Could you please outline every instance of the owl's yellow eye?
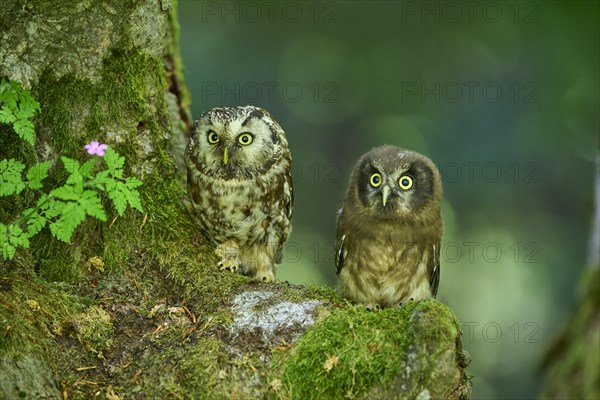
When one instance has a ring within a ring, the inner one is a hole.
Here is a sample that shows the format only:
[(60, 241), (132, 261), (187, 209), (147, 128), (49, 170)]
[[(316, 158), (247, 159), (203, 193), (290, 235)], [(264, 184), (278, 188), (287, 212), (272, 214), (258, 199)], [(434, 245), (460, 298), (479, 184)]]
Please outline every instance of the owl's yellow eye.
[(407, 190), (411, 188), (413, 184), (413, 181), (411, 177), (407, 176), (403, 176), (399, 179), (399, 183), (400, 187), (404, 190)]
[(253, 140), (253, 136), (249, 133), (242, 133), (238, 138), (238, 142), (243, 145), (249, 145)]
[(209, 131), (207, 135), (208, 142), (211, 144), (215, 144), (219, 142), (220, 140), (216, 132), (212, 131)]
[(379, 187), (382, 183), (382, 178), (380, 174), (378, 173), (374, 173), (370, 178), (370, 182), (373, 187)]

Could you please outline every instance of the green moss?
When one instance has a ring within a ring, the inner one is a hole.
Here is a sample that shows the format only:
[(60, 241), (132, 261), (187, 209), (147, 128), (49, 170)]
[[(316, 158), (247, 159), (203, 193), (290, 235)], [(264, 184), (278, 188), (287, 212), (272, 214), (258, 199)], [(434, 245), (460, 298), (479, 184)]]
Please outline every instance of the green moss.
[(0, 276), (0, 353), (6, 355), (40, 351), (46, 347), (46, 340), (53, 338), (52, 328), (84, 307), (88, 302), (85, 298), (69, 295), (58, 287), (38, 281), (35, 277), (16, 274)]
[[(137, 398), (142, 392), (144, 397), (150, 394), (154, 398), (205, 399), (225, 399), (230, 397), (225, 395), (227, 387), (226, 383), (219, 378), (219, 371), (226, 367), (226, 357), (220, 350), (222, 345), (220, 341), (212, 339), (202, 339), (194, 344), (177, 345), (176, 342), (170, 341), (168, 346), (162, 347), (159, 355), (146, 351), (138, 354), (138, 359), (134, 369), (127, 368), (119, 379), (124, 385), (115, 382), (115, 392), (123, 398)], [(137, 378), (133, 378), (139, 370)], [(129, 379), (122, 380), (123, 376)]]
[(4, 1), (0, 3), (0, 32), (7, 32), (11, 29), (23, 29), (24, 24), (31, 15), (32, 9), (31, 5), (27, 3), (25, 4), (20, 4), (17, 2), (10, 2)]
[[(367, 311), (360, 305), (340, 308), (318, 322), (305, 333), (291, 350), (274, 354), (271, 381), (277, 382), (273, 397), (309, 399), (359, 397), (381, 384), (385, 390), (386, 383), (392, 383), (406, 366), (404, 362), (421, 342), (424, 347), (428, 346), (430, 340), (445, 344), (441, 348), (448, 350), (447, 342), (453, 344), (458, 335), (458, 321), (447, 307), (433, 300), (427, 300), (420, 302), (412, 302), (398, 308), (385, 309), (375, 313)], [(423, 371), (416, 371), (410, 379), (427, 381)], [(432, 346), (432, 358), (440, 356)], [(415, 386), (406, 382), (409, 387)]]
[(282, 372), (279, 378), (292, 398), (313, 399), (351, 397), (370, 388), (373, 383), (391, 379), (398, 371), (400, 367), (398, 360), (389, 356), (391, 354), (403, 355), (412, 338), (407, 337), (403, 329), (416, 303), (411, 303), (403, 307), (386, 309), (377, 313), (367, 312), (363, 306), (359, 305), (337, 310), (337, 312), (317, 323), (300, 339), (290, 353), (285, 355), (284, 360), (275, 361), (275, 366), (283, 362)]
[(148, 176), (144, 180), (144, 189), (141, 193), (141, 198), (148, 215), (152, 217), (152, 220), (148, 221), (150, 229), (153, 226), (160, 226), (162, 231), (154, 233), (160, 234), (162, 240), (174, 240), (184, 239), (183, 235), (189, 235), (189, 231), (193, 231), (194, 227), (188, 214), (180, 199), (185, 193), (184, 189), (174, 181), (163, 175), (161, 176), (158, 171), (153, 174)]
[(226, 398), (224, 393), (218, 394), (218, 388), (220, 385), (219, 372), (221, 368), (220, 364), (225, 360), (224, 354), (220, 352), (222, 344), (220, 341), (212, 339), (202, 339), (192, 348), (188, 350), (188, 355), (180, 362), (181, 371), (183, 378), (177, 383), (180, 389), (182, 394), (186, 394), (190, 397), (201, 399), (209, 399)]
[[(151, 125), (155, 118), (166, 119), (166, 108), (164, 97), (166, 86), (163, 75), (161, 60), (141, 51), (116, 49), (104, 61), (100, 79), (95, 83), (88, 79), (81, 79), (70, 73), (59, 78), (49, 70), (43, 74), (34, 94), (41, 104), (40, 122), (46, 134), (55, 149), (61, 149), (61, 154), (81, 159), (86, 156), (82, 146), (92, 139), (106, 141), (106, 136), (116, 134), (114, 145), (117, 151), (126, 156), (130, 165), (136, 162), (137, 154), (135, 140), (138, 124)], [(106, 132), (119, 127), (119, 132)], [(122, 126), (130, 129), (124, 132)], [(121, 144), (127, 144), (129, 138), (129, 147)]]
[[(83, 277), (83, 268), (84, 262), (80, 253), (73, 246), (57, 240), (51, 234), (48, 229), (46, 229), (31, 239), (32, 247), (32, 255), (36, 261), (33, 269), (38, 273), (39, 277), (49, 282), (63, 282), (71, 284), (78, 282)], [(81, 235), (81, 226), (77, 233)]]
[(324, 286), (312, 285), (307, 288), (307, 296), (313, 299), (326, 301), (332, 304), (338, 304), (342, 303), (347, 305), (351, 303), (349, 303), (339, 295), (339, 292), (335, 288), (328, 286)]
[(99, 115), (94, 115), (96, 122), (101, 124), (105, 120), (104, 115), (110, 115), (117, 118), (118, 123), (125, 122), (118, 119), (127, 116), (137, 116), (137, 119), (143, 119), (148, 111), (148, 104), (157, 104), (156, 92), (162, 93), (164, 86), (161, 80), (162, 69), (155, 58), (146, 53), (116, 49), (109, 58), (105, 59), (102, 71), (102, 84), (107, 86), (99, 90), (99, 99), (100, 104), (107, 106), (107, 110)]
[(178, 8), (178, 0), (173, 0), (173, 10), (170, 16), (170, 21), (172, 29), (172, 45), (169, 53), (173, 55), (173, 61), (175, 68), (175, 79), (177, 82), (177, 93), (175, 93), (178, 97), (181, 109), (189, 116), (189, 109), (191, 105), (191, 97), (187, 87), (183, 84), (184, 80), (184, 75), (183, 71), (184, 67), (180, 51), (180, 31), (177, 12)]
[(99, 306), (91, 306), (80, 313), (70, 316), (64, 324), (64, 329), (68, 329), (71, 337), (77, 338), (80, 342), (84, 343), (89, 350), (101, 356), (101, 351), (108, 349), (112, 342), (111, 336), (114, 330), (109, 313)]
[[(41, 107), (39, 122), (43, 128), (37, 132), (39, 142), (50, 143), (52, 147), (50, 154), (51, 159), (58, 159), (58, 148), (62, 155), (82, 159), (85, 154), (82, 150), (85, 143), (84, 120), (82, 116), (89, 115), (96, 106), (97, 92), (96, 86), (89, 79), (79, 79), (71, 74), (65, 75), (57, 80), (52, 72), (47, 72), (41, 78), (34, 95), (39, 102)], [(60, 179), (65, 177), (56, 177)]]
[(53, 398), (59, 395), (53, 379), (57, 376), (68, 381), (77, 367), (90, 365), (90, 359), (97, 359), (96, 355), (88, 356), (89, 352), (77, 340), (68, 339), (67, 327), (77, 328), (88, 341), (100, 349), (109, 339), (109, 333), (105, 329), (106, 314), (102, 314), (97, 306), (90, 306), (93, 301), (83, 296), (69, 295), (70, 288), (65, 285), (48, 284), (31, 275), (11, 273), (0, 277), (0, 368), (3, 372), (0, 376), (0, 397), (15, 398), (21, 391), (28, 398)]

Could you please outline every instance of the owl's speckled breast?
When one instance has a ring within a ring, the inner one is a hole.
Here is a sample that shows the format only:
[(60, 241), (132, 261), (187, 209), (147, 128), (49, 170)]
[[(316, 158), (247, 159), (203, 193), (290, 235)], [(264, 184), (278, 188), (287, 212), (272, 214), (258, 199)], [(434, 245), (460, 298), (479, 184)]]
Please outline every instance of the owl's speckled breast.
[(268, 243), (273, 242), (280, 243), (282, 235), (287, 238), (290, 225), (285, 209), (281, 203), (282, 192), (277, 195), (277, 191), (282, 191), (284, 185), (279, 171), (270, 170), (264, 175), (252, 181), (230, 180), (213, 177), (198, 173), (194, 177), (197, 181), (196, 187), (203, 187), (202, 194), (192, 190), (197, 216), (207, 236), (218, 243), (233, 239), (240, 244)]

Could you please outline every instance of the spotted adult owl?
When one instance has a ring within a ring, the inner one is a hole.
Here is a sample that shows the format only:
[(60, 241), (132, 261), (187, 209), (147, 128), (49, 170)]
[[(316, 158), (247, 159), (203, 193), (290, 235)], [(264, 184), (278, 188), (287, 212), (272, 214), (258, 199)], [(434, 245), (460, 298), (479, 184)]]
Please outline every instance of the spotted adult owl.
[(219, 256), (218, 267), (222, 270), (237, 271), (264, 281), (275, 280), (275, 264), (281, 263), (283, 247), (290, 233), (293, 202), (291, 167), (291, 157), (284, 131), (266, 110), (252, 106), (214, 108), (204, 113), (194, 124), (192, 135), (185, 152), (188, 193), (191, 212), (204, 234), (217, 245), (215, 252)]
[(442, 233), (441, 205), (442, 189), (439, 172), (431, 160), (416, 152), (389, 145), (385, 145), (373, 149), (362, 156), (353, 169), (347, 194), (338, 213), (336, 243), (336, 265), (342, 296), (365, 304), (368, 309), (396, 306), (411, 300), (418, 300), (432, 296), (436, 297), (440, 275), (440, 245)]

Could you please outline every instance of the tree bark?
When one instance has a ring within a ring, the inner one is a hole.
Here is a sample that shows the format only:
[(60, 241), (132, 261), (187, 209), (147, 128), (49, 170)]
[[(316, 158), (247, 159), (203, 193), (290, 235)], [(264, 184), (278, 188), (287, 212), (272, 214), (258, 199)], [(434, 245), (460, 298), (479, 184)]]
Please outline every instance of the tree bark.
[[(35, 238), (30, 249), (20, 250), (12, 261), (0, 266), (0, 398), (87, 399), (100, 395), (109, 398), (303, 398), (469, 398), (471, 383), (465, 369), (469, 361), (461, 343), (460, 323), (448, 307), (432, 299), (371, 313), (338, 297), (334, 290), (323, 287), (306, 288), (285, 283), (262, 284), (244, 276), (219, 273), (211, 244), (207, 243), (190, 219), (180, 199), (185, 195), (181, 154), (190, 128), (189, 101), (182, 77), (177, 40), (176, 3), (168, 0), (44, 1), (3, 0), (0, 6), (0, 77), (20, 81), (42, 105), (35, 122), (36, 142), (34, 149), (23, 145), (9, 126), (0, 125), (0, 159), (15, 158), (26, 164), (63, 157), (86, 160), (84, 145), (93, 140), (106, 143), (126, 158), (126, 172), (144, 181), (140, 191), (145, 214), (129, 211), (119, 219), (111, 208), (109, 222), (85, 221), (77, 230), (71, 244), (59, 243), (46, 229)], [(0, 222), (6, 223), (35, 200), (22, 196), (0, 200)], [(56, 162), (45, 185), (60, 183), (63, 178)]]

